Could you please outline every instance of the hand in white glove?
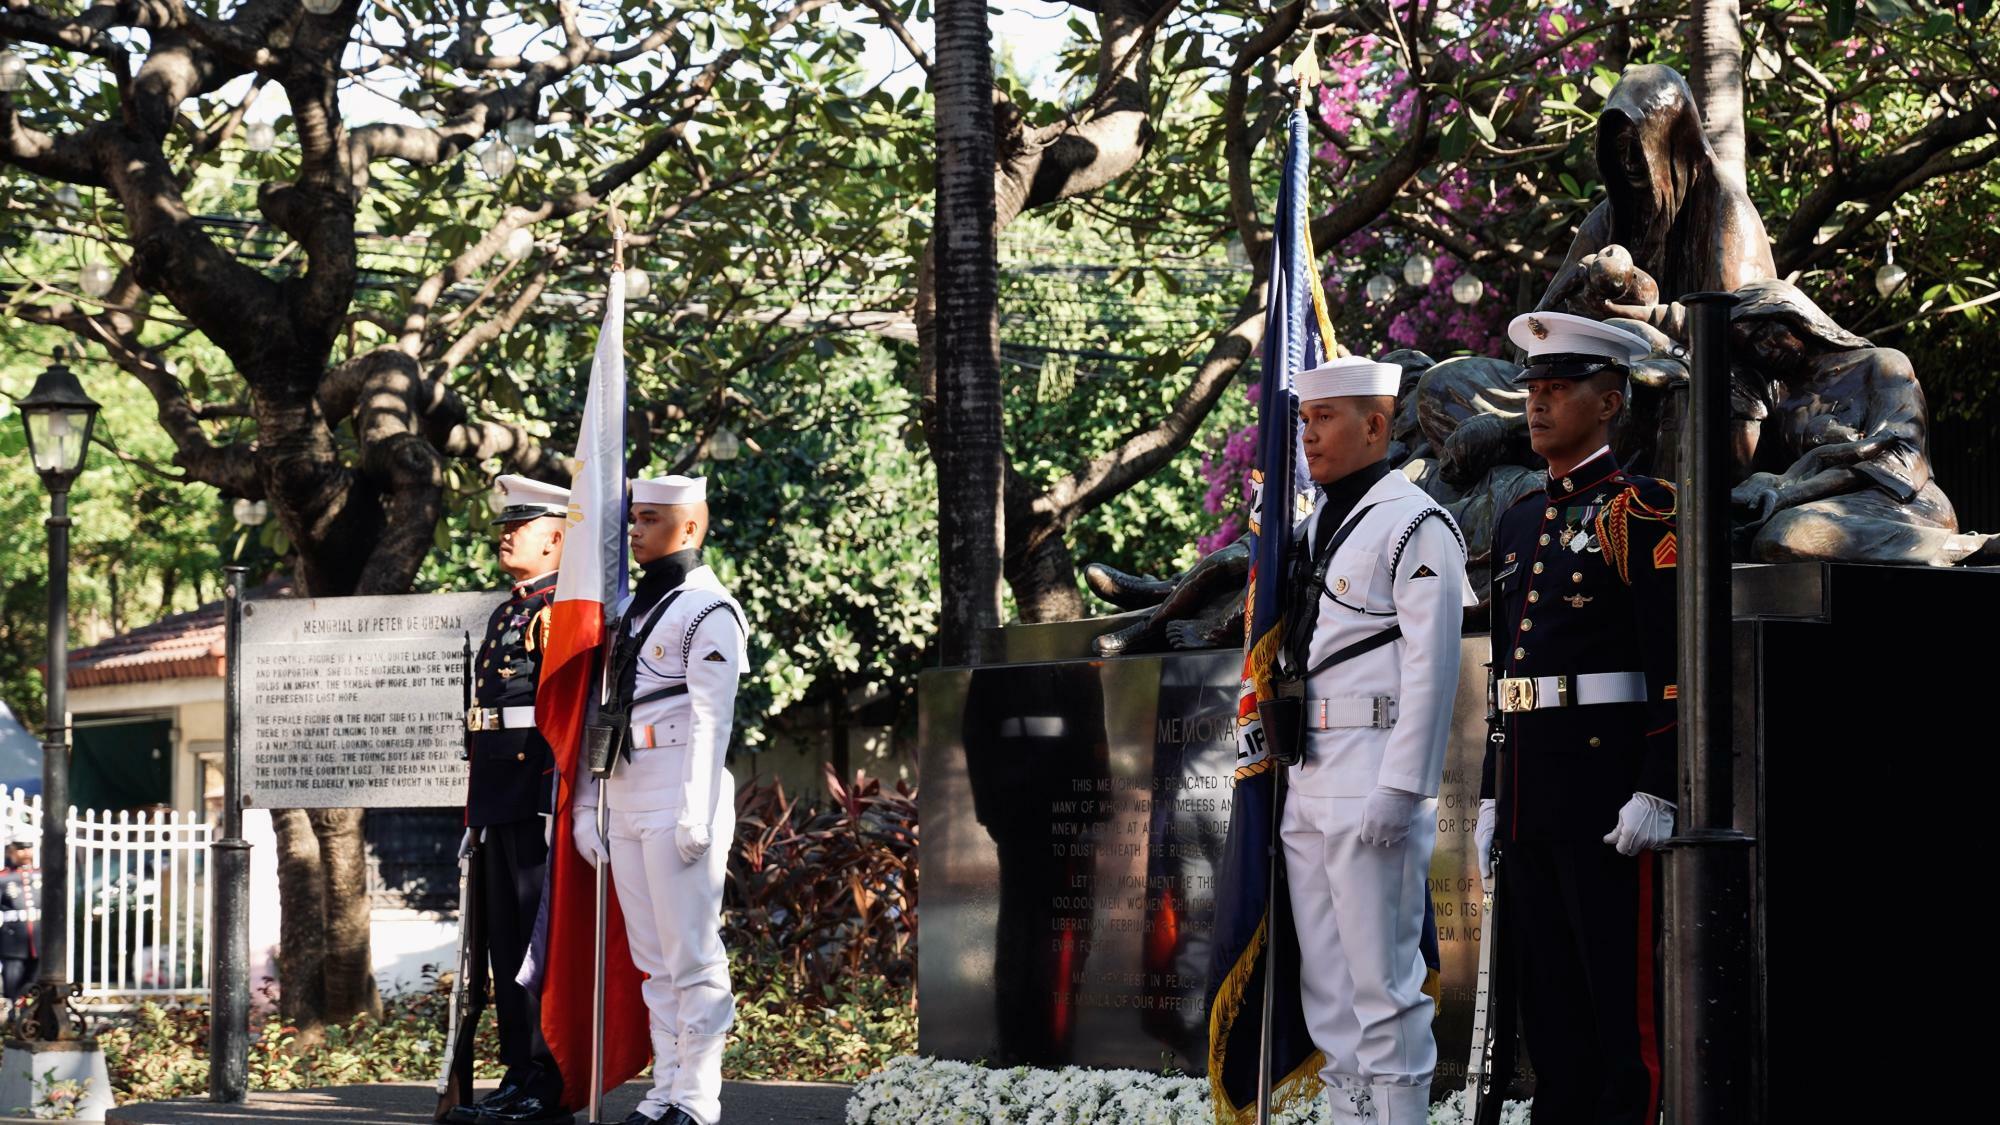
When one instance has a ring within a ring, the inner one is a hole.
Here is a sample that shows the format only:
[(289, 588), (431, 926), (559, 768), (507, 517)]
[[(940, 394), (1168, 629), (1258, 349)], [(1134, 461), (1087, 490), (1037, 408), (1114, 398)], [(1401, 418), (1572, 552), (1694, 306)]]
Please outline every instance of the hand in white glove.
[(1368, 796), (1363, 812), (1360, 839), (1364, 844), (1383, 847), (1391, 847), (1402, 843), (1409, 834), (1417, 806), (1424, 799), (1421, 795), (1386, 786), (1379, 786)]
[(468, 858), (476, 840), (479, 829), (468, 827), (465, 831), (460, 844), (457, 855), (461, 861)]
[(1603, 842), (1613, 845), (1621, 855), (1636, 856), (1640, 851), (1657, 848), (1673, 835), (1676, 807), (1673, 803), (1648, 793), (1635, 793), (1621, 809), (1614, 829), (1603, 837)]
[(680, 855), (686, 863), (693, 864), (705, 856), (711, 846), (711, 834), (708, 826), (699, 824), (681, 824), (676, 827), (675, 842)]
[(1482, 799), (1479, 804), (1475, 830), (1475, 846), (1483, 885), (1490, 886), (1493, 876), (1492, 849), (1497, 830), (1497, 801), (1493, 799)]
[(572, 820), (572, 839), (577, 850), (593, 868), (599, 867), (609, 856), (607, 843), (599, 836), (595, 808), (578, 809)]

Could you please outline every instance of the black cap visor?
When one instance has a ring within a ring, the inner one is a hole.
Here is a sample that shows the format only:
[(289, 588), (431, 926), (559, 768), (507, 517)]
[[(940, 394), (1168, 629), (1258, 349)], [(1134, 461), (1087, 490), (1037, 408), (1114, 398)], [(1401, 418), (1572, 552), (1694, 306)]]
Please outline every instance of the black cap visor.
[(1534, 357), (1514, 379), (1517, 384), (1546, 379), (1580, 380), (1608, 370), (1626, 373), (1628, 369), (1625, 363), (1600, 355), (1584, 353), (1553, 353)]
[(492, 527), (531, 520), (544, 517), (562, 517), (567, 515), (567, 508), (562, 506), (541, 504), (513, 504), (503, 509), (491, 522)]

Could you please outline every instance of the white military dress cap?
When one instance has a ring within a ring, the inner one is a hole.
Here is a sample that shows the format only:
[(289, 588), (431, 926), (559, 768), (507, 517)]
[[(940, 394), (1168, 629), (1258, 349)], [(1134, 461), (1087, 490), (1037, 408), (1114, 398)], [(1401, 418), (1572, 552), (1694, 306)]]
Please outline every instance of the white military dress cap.
[(1301, 402), (1337, 397), (1394, 397), (1398, 392), (1404, 370), (1397, 364), (1376, 361), (1367, 357), (1339, 357), (1310, 370), (1300, 372), (1295, 379), (1295, 390)]
[(496, 525), (523, 521), (548, 516), (566, 516), (571, 491), (561, 486), (511, 474), (499, 477), (494, 484), (501, 510), (491, 523)]
[(704, 502), (706, 498), (706, 478), (671, 475), (663, 478), (649, 479), (634, 479), (631, 483), (631, 503), (636, 504), (665, 505), (683, 505)]
[(1557, 312), (1533, 312), (1518, 316), (1510, 323), (1508, 334), (1511, 341), (1527, 353), (1530, 366), (1554, 361), (1603, 362), (1607, 361), (1628, 367), (1651, 354), (1652, 348), (1646, 339), (1628, 330), (1581, 315)]

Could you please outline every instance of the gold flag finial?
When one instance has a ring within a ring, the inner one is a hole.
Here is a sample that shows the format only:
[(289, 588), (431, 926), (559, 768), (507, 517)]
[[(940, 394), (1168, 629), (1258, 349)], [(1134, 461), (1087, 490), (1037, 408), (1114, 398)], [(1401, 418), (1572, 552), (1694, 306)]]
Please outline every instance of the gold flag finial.
[(1297, 85), (1296, 105), (1301, 109), (1309, 108), (1311, 92), (1322, 84), (1322, 74), (1317, 60), (1315, 46), (1317, 36), (1309, 36), (1306, 45), (1294, 67), (1294, 75)]

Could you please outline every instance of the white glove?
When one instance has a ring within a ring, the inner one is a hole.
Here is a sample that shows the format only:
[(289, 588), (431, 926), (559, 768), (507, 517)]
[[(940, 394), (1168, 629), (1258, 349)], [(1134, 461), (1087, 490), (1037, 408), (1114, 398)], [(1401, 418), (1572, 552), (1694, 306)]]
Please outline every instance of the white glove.
[(462, 861), (468, 858), (480, 829), (469, 827), (465, 829), (457, 854), (458, 859)]
[(1619, 811), (1617, 826), (1603, 837), (1603, 842), (1613, 845), (1621, 855), (1636, 856), (1640, 851), (1658, 848), (1673, 835), (1676, 807), (1673, 803), (1647, 793), (1635, 793)]
[(711, 845), (711, 832), (706, 824), (677, 824), (675, 835), (675, 844), (685, 863), (693, 864), (705, 856)]
[(1493, 799), (1481, 799), (1479, 805), (1475, 829), (1475, 846), (1483, 885), (1490, 886), (1493, 876), (1492, 851), (1497, 829), (1497, 801)]
[(1367, 798), (1360, 831), (1360, 839), (1364, 844), (1383, 847), (1391, 847), (1402, 843), (1409, 834), (1417, 805), (1424, 799), (1421, 795), (1387, 786), (1378, 786)]
[(593, 868), (599, 867), (609, 856), (607, 845), (599, 836), (594, 809), (579, 809), (572, 819), (572, 840), (577, 850)]

